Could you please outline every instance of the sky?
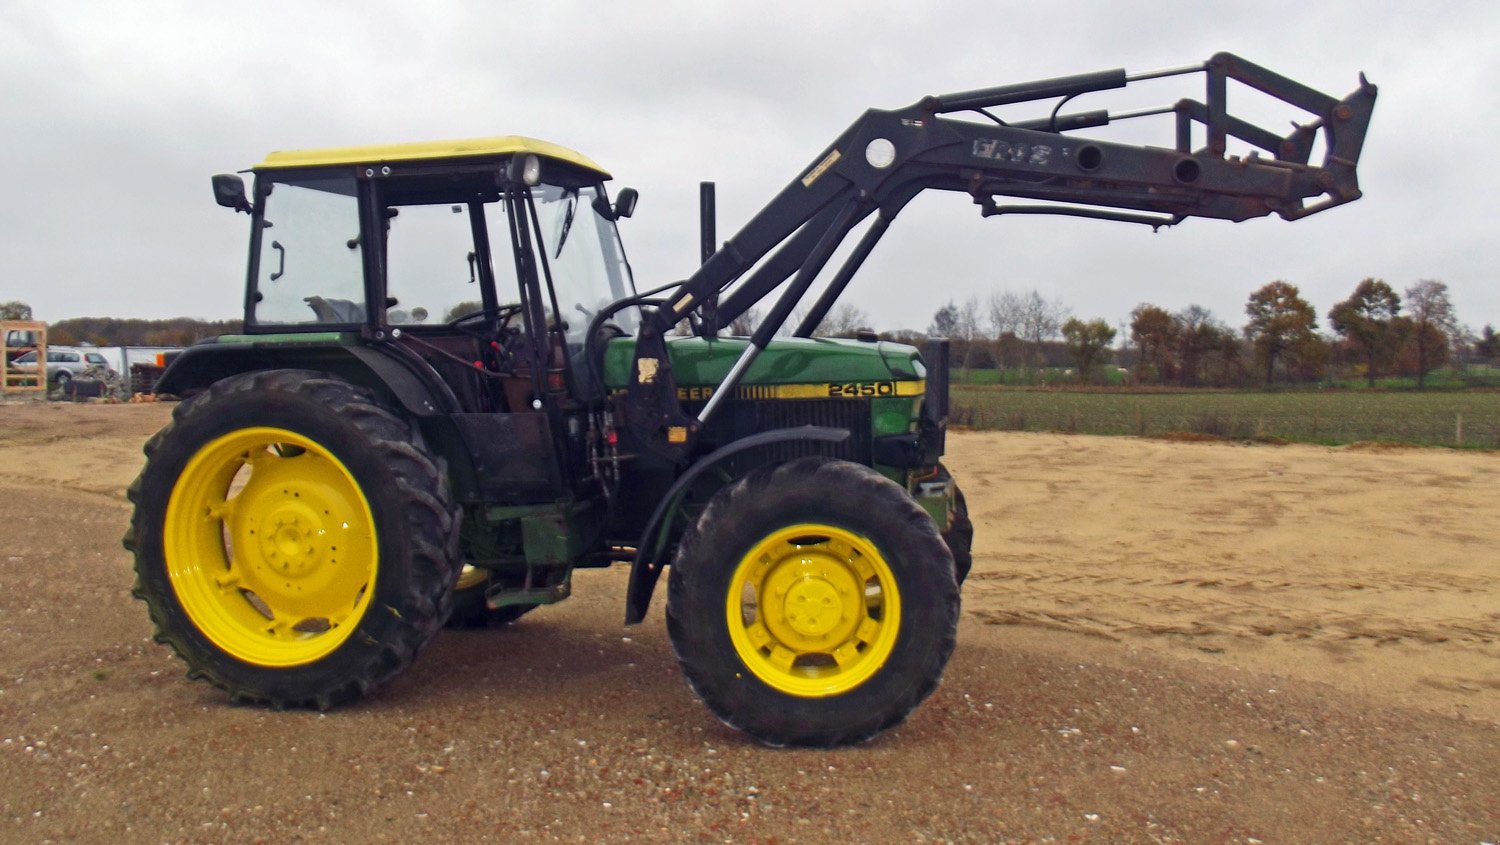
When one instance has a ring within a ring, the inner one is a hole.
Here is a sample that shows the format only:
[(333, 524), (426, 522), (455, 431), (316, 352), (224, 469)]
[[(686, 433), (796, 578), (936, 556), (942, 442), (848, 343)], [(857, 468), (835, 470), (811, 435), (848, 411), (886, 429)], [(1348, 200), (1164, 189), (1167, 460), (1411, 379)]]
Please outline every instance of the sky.
[[(1356, 88), (1361, 70), (1381, 89), (1359, 170), (1364, 199), (1297, 222), (1191, 220), (1169, 229), (1051, 217), (981, 219), (967, 195), (935, 192), (920, 197), (900, 216), (841, 300), (863, 310), (877, 329), (925, 329), (945, 302), (1036, 290), (1080, 316), (1120, 325), (1144, 301), (1175, 311), (1196, 303), (1238, 328), (1249, 293), (1273, 279), (1293, 282), (1322, 318), (1366, 276), (1384, 279), (1399, 291), (1424, 278), (1446, 282), (1459, 320), (1474, 328), (1500, 321), (1497, 221), (1500, 57), (1500, 4), (1345, 2), (970, 2), (508, 2), (214, 3), (141, 0), (129, 3), (9, 0), (0, 5), (0, 301), (23, 300), (46, 322), (81, 316), (240, 318), (248, 219), (213, 204), (209, 176), (250, 167), (271, 150), (522, 134), (577, 148), (642, 194), (635, 217), (621, 222), (626, 249), (641, 289), (686, 277), (698, 263), (698, 182), (717, 182), (719, 238), (726, 239), (867, 108), (898, 108), (935, 94), (1114, 68), (1135, 72), (1193, 64), (1225, 49), (1340, 98)], [(1123, 110), (1203, 97), (1201, 75), (1078, 97), (1067, 108)], [(1172, 147), (1171, 118), (1136, 121), (1126, 140)]]

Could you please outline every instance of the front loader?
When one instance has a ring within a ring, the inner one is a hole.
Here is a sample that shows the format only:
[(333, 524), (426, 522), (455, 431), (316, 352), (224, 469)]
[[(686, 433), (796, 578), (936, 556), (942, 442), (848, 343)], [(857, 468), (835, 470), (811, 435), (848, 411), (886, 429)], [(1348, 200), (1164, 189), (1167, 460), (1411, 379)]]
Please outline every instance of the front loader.
[[(922, 350), (869, 337), (821, 340), (812, 335), (902, 207), (927, 188), (968, 194), (984, 215), (1063, 214), (1164, 227), (1198, 216), (1236, 221), (1275, 214), (1291, 221), (1359, 197), (1356, 167), (1376, 93), (1367, 82), (1338, 100), (1225, 53), (1186, 69), (1134, 75), (1117, 70), (926, 98), (902, 110), (866, 112), (686, 280), (638, 292), (615, 225), (635, 209), (635, 191), (606, 195), (607, 172), (579, 152), (523, 137), (270, 153), (249, 186), (236, 174), (213, 177), (216, 201), (251, 217), (244, 332), (192, 345), (163, 374), (156, 391), (183, 397), (170, 424), (146, 444), (147, 464), (128, 494), (136, 509), (125, 542), (136, 558), (135, 595), (145, 601), (158, 633), (200, 677), (237, 699), (282, 707), (330, 707), (363, 695), (404, 669), (444, 624), (499, 625), (568, 596), (576, 568), (628, 565), (625, 623), (642, 622), (661, 572), (670, 564), (665, 617), (671, 640), (690, 684), (719, 718), (769, 744), (836, 745), (862, 741), (899, 722), (936, 686), (953, 647), (972, 530), (961, 493), (942, 463), (948, 405), (946, 340), (930, 340)], [(1207, 96), (1148, 113), (1063, 112), (1070, 98), (1187, 72), (1205, 76)], [(1228, 113), (1230, 81), (1286, 102), (1309, 115), (1283, 137)], [(1088, 138), (1086, 129), (1145, 114), (1173, 114), (1177, 128), (1172, 146), (1138, 146)], [(727, 337), (724, 328), (775, 293), (767, 315), (748, 337)], [(864, 232), (815, 297), (812, 287), (841, 243), (862, 224)], [(1042, 101), (1054, 105), (1025, 120), (1002, 120), (991, 110)], [(777, 334), (800, 309), (791, 337)]]

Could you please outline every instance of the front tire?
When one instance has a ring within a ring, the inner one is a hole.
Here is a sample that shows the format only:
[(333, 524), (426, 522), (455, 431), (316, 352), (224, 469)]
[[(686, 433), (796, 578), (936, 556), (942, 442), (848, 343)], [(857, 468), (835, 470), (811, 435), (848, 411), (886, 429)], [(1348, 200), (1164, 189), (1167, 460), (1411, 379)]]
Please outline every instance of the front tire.
[(943, 533), (943, 538), (949, 549), (955, 563), (956, 580), (961, 587), (972, 569), (973, 559), (972, 555), (973, 525), (969, 515), (966, 500), (962, 491), (954, 481), (954, 507), (950, 517), (949, 530)]
[(230, 377), (177, 407), (171, 423), (146, 444), (147, 465), (128, 492), (136, 510), (124, 545), (135, 553), (137, 580), (132, 593), (146, 603), (160, 641), (169, 644), (188, 665), (188, 672), (227, 691), (232, 699), (288, 707), (330, 707), (357, 697), (403, 670), (440, 627), (448, 612), (456, 569), (459, 512), (450, 499), (444, 465), (427, 451), (418, 432), (365, 390), (312, 371), (275, 370)]
[(933, 522), (902, 488), (865, 466), (812, 457), (757, 471), (719, 491), (682, 540), (670, 573), (667, 621), (674, 648), (691, 686), (720, 719), (768, 744), (828, 747), (861, 742), (900, 722), (937, 686), (955, 641), (959, 602), (953, 559)]

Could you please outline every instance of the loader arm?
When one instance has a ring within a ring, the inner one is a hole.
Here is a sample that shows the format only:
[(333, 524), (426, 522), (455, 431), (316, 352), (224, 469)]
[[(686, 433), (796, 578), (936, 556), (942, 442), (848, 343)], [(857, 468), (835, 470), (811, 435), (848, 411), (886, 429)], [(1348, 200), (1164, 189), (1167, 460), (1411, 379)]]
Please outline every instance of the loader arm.
[[(1360, 198), (1356, 168), (1377, 92), (1361, 75), (1359, 88), (1340, 100), (1224, 52), (1200, 65), (1133, 75), (1113, 70), (925, 98), (903, 110), (868, 110), (656, 308), (648, 311), (637, 346), (630, 391), (638, 405), (629, 416), (635, 433), (667, 455), (683, 455), (696, 433), (809, 291), (819, 273), (847, 235), (872, 215), (876, 218), (796, 329), (799, 336), (810, 336), (902, 208), (920, 192), (931, 189), (968, 193), (986, 217), (1010, 214), (1060, 214), (1162, 227), (1196, 216), (1237, 221), (1274, 214), (1291, 221)], [(780, 288), (782, 292), (752, 336), (751, 343), (695, 419), (684, 414), (677, 402), (663, 337), (675, 324), (692, 315), (710, 335)], [(1079, 94), (1122, 88), (1137, 81), (1193, 73), (1206, 76), (1205, 101), (1183, 100), (1169, 107), (1113, 115), (1103, 110), (1062, 114), (1062, 105)], [(1229, 114), (1227, 104), (1230, 79), (1303, 110), (1310, 116), (1284, 137)], [(1161, 113), (1176, 115), (1176, 138), (1172, 148), (1124, 144), (1072, 135), (1079, 130)], [(986, 109), (1043, 100), (1059, 101), (1045, 117), (1005, 123)], [(1227, 156), (1228, 137), (1255, 148), (1248, 156)], [(1322, 162), (1311, 163), (1314, 142), (1322, 135)], [(959, 112), (972, 112), (988, 123), (954, 119)], [(1001, 206), (996, 197), (1015, 197), (1027, 203)], [(1201, 146), (1194, 147), (1195, 129), (1201, 126)]]

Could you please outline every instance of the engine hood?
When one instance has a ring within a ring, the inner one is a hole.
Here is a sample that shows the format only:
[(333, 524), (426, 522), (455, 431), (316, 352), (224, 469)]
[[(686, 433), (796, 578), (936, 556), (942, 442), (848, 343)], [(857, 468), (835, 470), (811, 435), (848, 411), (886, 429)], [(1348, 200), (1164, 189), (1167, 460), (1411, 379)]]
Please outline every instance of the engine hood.
[[(801, 338), (779, 338), (772, 341), (751, 366), (740, 386), (769, 385), (802, 385), (825, 388), (824, 396), (828, 386), (862, 385), (867, 383), (920, 382), (926, 374), (917, 350), (903, 344), (842, 339)], [(750, 343), (743, 337), (705, 339), (693, 337), (669, 338), (667, 344), (675, 378), (680, 388), (718, 386)], [(604, 376), (606, 387), (612, 390), (626, 388), (635, 347), (634, 338), (618, 338), (610, 342), (605, 355)], [(917, 385), (911, 384), (898, 392), (904, 396)], [(894, 395), (898, 393), (881, 391), (867, 395)]]

